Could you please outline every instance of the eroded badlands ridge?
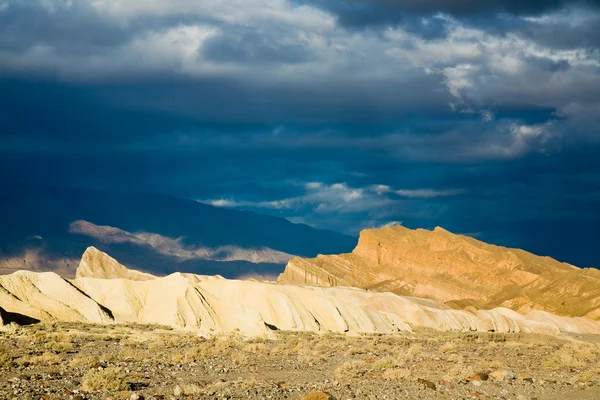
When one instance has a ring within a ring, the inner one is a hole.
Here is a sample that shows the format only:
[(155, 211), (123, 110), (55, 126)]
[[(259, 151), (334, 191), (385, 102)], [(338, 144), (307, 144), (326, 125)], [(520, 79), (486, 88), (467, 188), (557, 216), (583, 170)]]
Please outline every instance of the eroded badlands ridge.
[(239, 331), (248, 336), (262, 335), (274, 329), (299, 331), (368, 332), (387, 333), (419, 327), (426, 327), (438, 330), (461, 330), (511, 332), (534, 332), (554, 334), (568, 332), (600, 334), (600, 323), (584, 318), (561, 317), (540, 311), (534, 311), (525, 315), (503, 308), (475, 311), (453, 310), (432, 301), (364, 290), (356, 288), (328, 288), (311, 286), (285, 285), (269, 282), (229, 280), (216, 276), (212, 277), (178, 273), (159, 278), (129, 270), (105, 254), (91, 247), (83, 257), (77, 279), (65, 279), (52, 272), (40, 273), (21, 271), (0, 278), (0, 307), (10, 313), (31, 319), (101, 323), (146, 323), (161, 324), (208, 333)]
[(600, 270), (583, 269), (545, 257), (537, 256), (519, 249), (512, 249), (491, 245), (466, 236), (453, 234), (441, 228), (430, 231), (421, 229), (413, 230), (400, 226), (393, 226), (380, 229), (369, 229), (362, 232), (357, 246), (351, 254), (320, 256), (313, 259), (293, 258), (288, 264), (285, 271), (279, 278), (279, 282), (290, 284), (306, 284), (324, 286), (355, 286), (377, 291), (393, 292), (399, 295), (429, 298), (458, 309), (472, 307), (479, 309), (502, 307), (525, 313), (535, 310), (541, 310), (564, 316), (584, 316), (594, 319), (600, 319)]

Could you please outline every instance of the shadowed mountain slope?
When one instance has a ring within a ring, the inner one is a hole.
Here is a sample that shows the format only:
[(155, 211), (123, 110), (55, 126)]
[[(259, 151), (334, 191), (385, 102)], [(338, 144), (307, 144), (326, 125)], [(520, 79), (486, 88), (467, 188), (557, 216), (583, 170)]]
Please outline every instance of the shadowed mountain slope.
[(194, 201), (159, 195), (104, 192), (84, 189), (31, 186), (4, 186), (0, 198), (0, 273), (9, 273), (17, 269), (41, 271), (55, 271), (66, 276), (73, 276), (81, 255), (90, 245), (112, 254), (127, 266), (158, 274), (167, 274), (178, 271), (206, 274), (219, 274), (230, 278), (248, 275), (275, 276), (283, 270), (283, 266), (292, 255), (313, 256), (323, 253), (335, 253), (351, 250), (355, 238), (338, 233), (315, 229), (305, 225), (292, 223), (284, 219), (247, 212), (219, 208)]
[(400, 226), (393, 226), (380, 229), (369, 229), (361, 232), (358, 244), (351, 254), (320, 256), (313, 259), (293, 258), (288, 264), (285, 271), (278, 279), (283, 283), (297, 283), (327, 286), (354, 286), (404, 295), (428, 298), (459, 309), (470, 307), (481, 309), (504, 307), (525, 313), (535, 310), (543, 310), (560, 315), (575, 316), (585, 316), (600, 320), (600, 270), (579, 268), (547, 257), (540, 257), (522, 250), (491, 245), (466, 236), (453, 234), (439, 227), (431, 231), (421, 229), (413, 230)]

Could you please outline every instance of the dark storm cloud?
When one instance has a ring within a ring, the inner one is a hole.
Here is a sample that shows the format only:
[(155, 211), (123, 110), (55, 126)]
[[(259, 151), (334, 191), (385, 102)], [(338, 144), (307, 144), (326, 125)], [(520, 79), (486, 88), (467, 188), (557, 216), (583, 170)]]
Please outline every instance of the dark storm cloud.
[(3, 50), (20, 51), (28, 49), (32, 44), (41, 45), (50, 45), (60, 52), (66, 51), (78, 53), (88, 54), (118, 45), (128, 40), (136, 31), (136, 27), (123, 28), (114, 23), (89, 12), (89, 8), (80, 2), (75, 2), (74, 6), (67, 11), (49, 12), (45, 8), (37, 7), (35, 2), (10, 2), (8, 8), (0, 13), (0, 46)]
[(426, 16), (443, 13), (459, 17), (466, 17), (487, 14), (505, 13), (510, 15), (523, 16), (537, 15), (556, 10), (571, 5), (583, 5), (595, 7), (600, 6), (600, 1), (596, 0), (531, 0), (527, 1), (515, 0), (493, 0), (489, 1), (469, 0), (457, 0), (453, 1), (439, 0), (427, 0), (421, 1), (401, 0), (305, 0), (304, 4), (313, 4), (330, 11), (339, 17), (341, 23), (350, 26), (365, 26), (379, 24), (394, 24), (402, 21), (408, 15), (417, 15)]
[(0, 1), (0, 181), (159, 192), (208, 201), (218, 205), (269, 213), (320, 227), (355, 233), (361, 228), (399, 222), (412, 227), (442, 226), (501, 244), (522, 247), (584, 265), (600, 265), (591, 238), (600, 225), (600, 169), (596, 154), (600, 151), (600, 65), (598, 59), (597, 2), (366, 1), (297, 3), (250, 0), (243, 2), (181, 0), (137, 2), (121, 0), (74, 1), (52, 0), (24, 2)]

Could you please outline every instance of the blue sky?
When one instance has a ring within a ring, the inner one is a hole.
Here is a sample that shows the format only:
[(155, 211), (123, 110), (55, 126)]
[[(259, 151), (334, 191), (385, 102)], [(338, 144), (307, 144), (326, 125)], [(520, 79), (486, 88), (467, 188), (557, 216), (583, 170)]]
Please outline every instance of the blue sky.
[(156, 192), (196, 199), (218, 205), (272, 214), (319, 227), (355, 234), (362, 228), (397, 223), (428, 229), (438, 225), (496, 243), (521, 247), (584, 266), (600, 266), (596, 249), (600, 219), (600, 33), (599, 1), (455, 1), (355, 0), (351, 1), (223, 0), (0, 0), (0, 178), (5, 183), (19, 182)]

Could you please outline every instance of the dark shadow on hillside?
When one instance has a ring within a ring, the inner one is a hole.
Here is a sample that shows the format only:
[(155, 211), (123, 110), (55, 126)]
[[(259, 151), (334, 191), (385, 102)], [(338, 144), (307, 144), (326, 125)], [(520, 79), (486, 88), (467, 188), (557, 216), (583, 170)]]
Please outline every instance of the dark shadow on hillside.
[(29, 325), (41, 322), (40, 320), (21, 314), (6, 311), (0, 308), (0, 315), (4, 324), (16, 323), (21, 326)]

